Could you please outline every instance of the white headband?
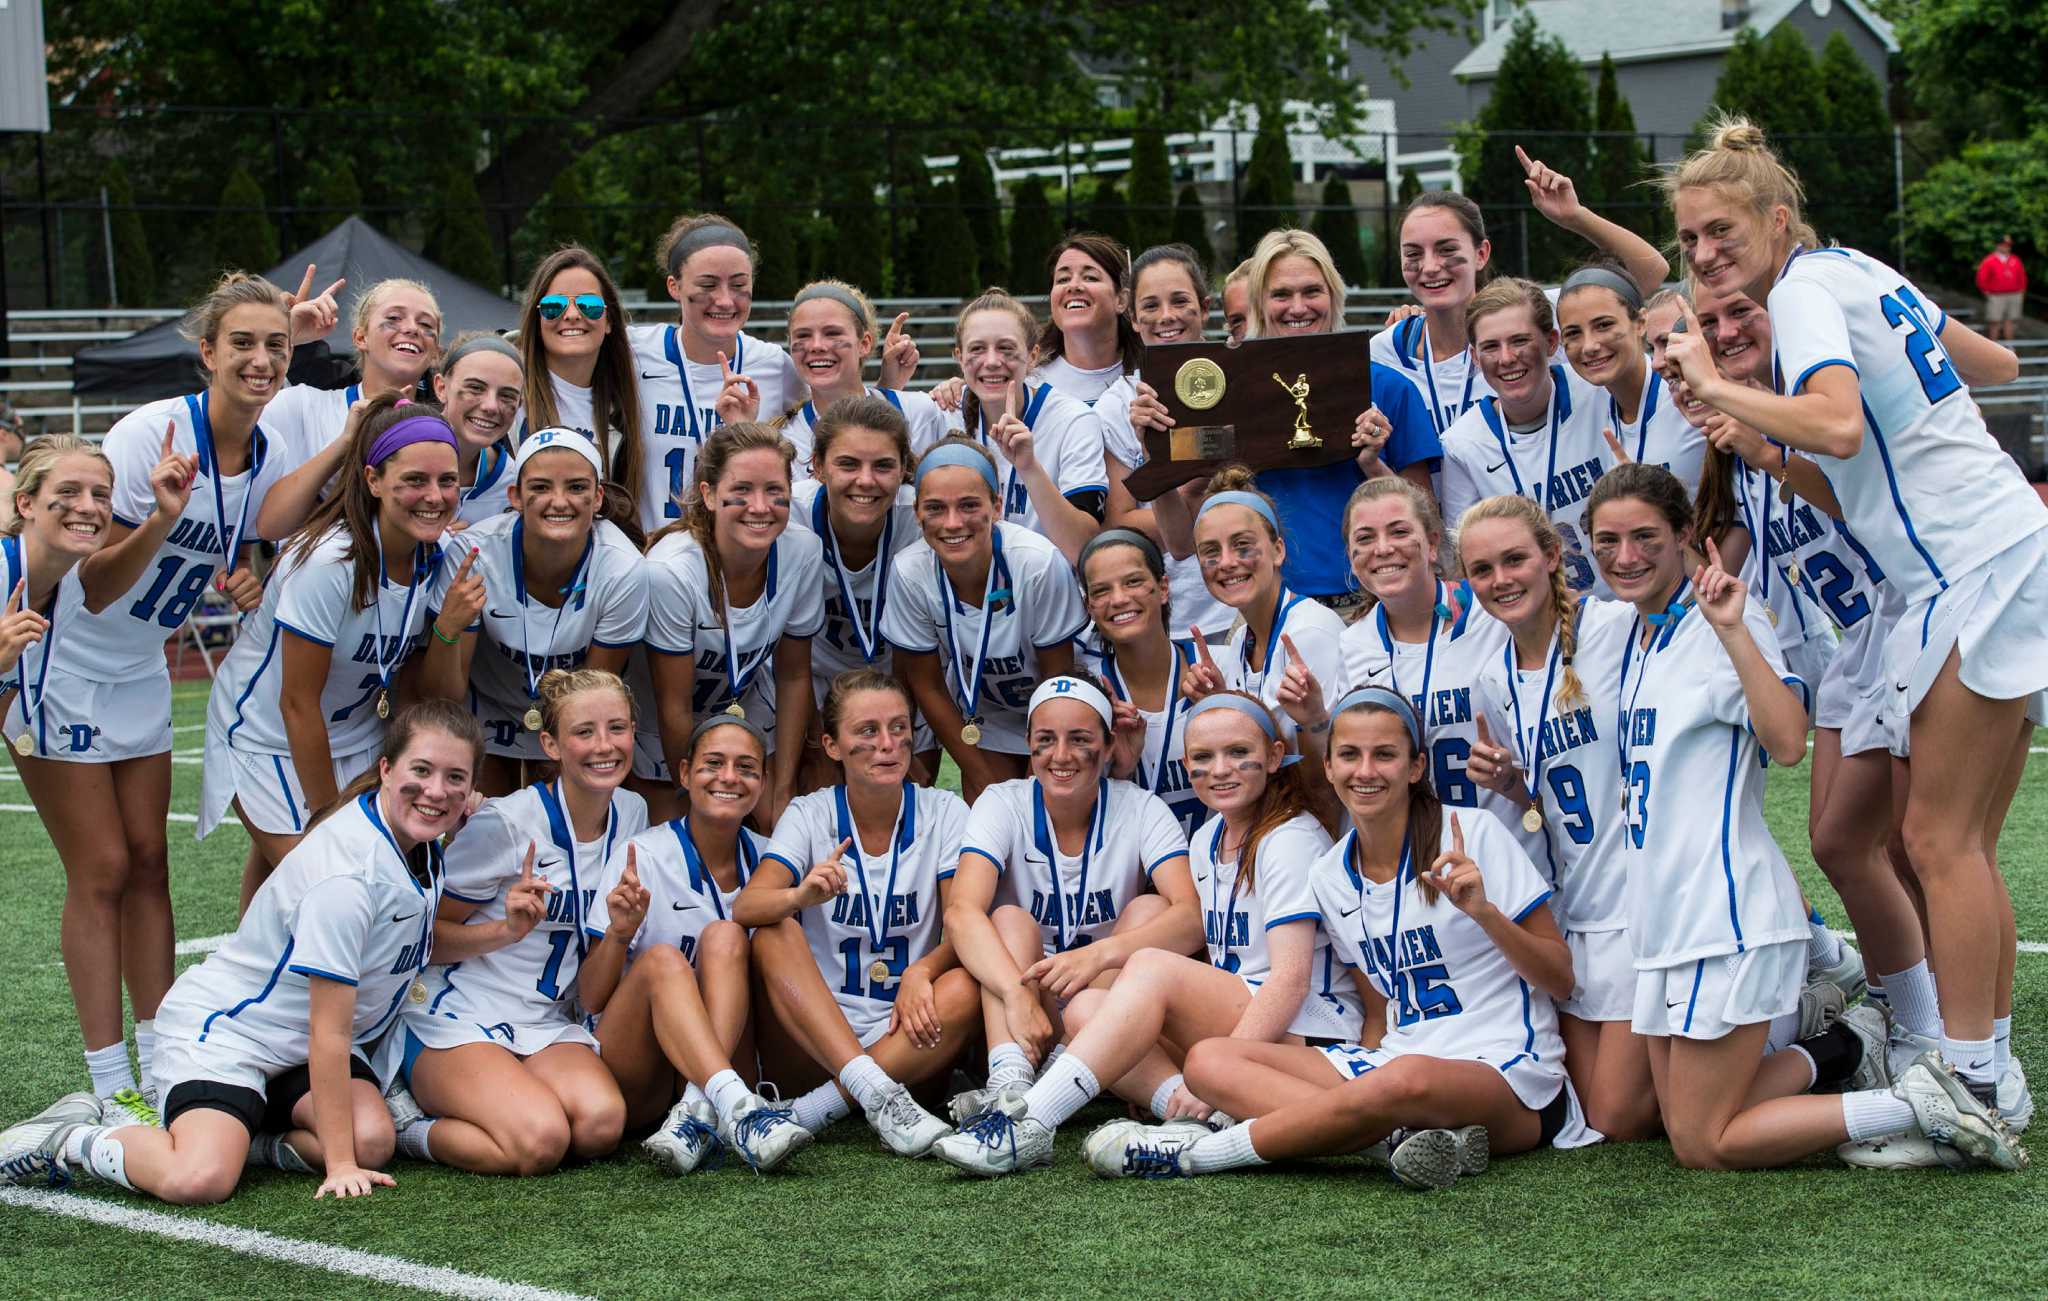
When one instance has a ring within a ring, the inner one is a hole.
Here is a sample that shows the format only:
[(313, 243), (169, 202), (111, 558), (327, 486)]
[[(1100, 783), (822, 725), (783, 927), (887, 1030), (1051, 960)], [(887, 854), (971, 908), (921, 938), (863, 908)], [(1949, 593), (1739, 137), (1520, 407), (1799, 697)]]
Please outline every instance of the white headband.
[(1113, 730), (1112, 711), (1109, 700), (1099, 688), (1079, 677), (1062, 675), (1051, 678), (1040, 684), (1030, 698), (1027, 713), (1027, 721), (1044, 702), (1064, 698), (1077, 700), (1093, 709), (1101, 718), (1106, 730)]
[(578, 430), (560, 426), (543, 429), (532, 434), (518, 447), (514, 461), (514, 482), (517, 482), (525, 466), (532, 457), (546, 450), (567, 450), (575, 452), (587, 460), (599, 480), (604, 478), (604, 469), (599, 451), (591, 440)]

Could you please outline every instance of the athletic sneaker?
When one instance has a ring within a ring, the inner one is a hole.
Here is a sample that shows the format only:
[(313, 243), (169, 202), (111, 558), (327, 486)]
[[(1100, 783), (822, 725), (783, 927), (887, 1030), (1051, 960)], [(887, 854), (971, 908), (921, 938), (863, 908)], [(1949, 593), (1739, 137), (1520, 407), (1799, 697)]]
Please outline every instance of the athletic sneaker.
[(103, 1099), (104, 1123), (115, 1126), (133, 1124), (161, 1129), (162, 1123), (157, 1106), (157, 1091), (152, 1087), (142, 1090), (124, 1088), (109, 1098)]
[(1083, 1154), (1092, 1172), (1103, 1178), (1170, 1178), (1188, 1175), (1179, 1158), (1186, 1146), (1212, 1132), (1205, 1124), (1188, 1120), (1171, 1121), (1156, 1126), (1126, 1119), (1109, 1121), (1091, 1132), (1084, 1141)]
[(1852, 1091), (1889, 1088), (1892, 1079), (1888, 1056), (1890, 1027), (1885, 1013), (1874, 1005), (1864, 1004), (1850, 1009), (1841, 1016), (1840, 1023), (1852, 1031), (1861, 1043), (1862, 1052), (1860, 1062), (1845, 1086)]
[(1484, 1125), (1472, 1125), (1450, 1130), (1457, 1143), (1461, 1175), (1469, 1177), (1485, 1173), (1490, 1164), (1490, 1136)]
[(877, 1106), (866, 1114), (868, 1123), (891, 1151), (899, 1155), (915, 1158), (926, 1156), (937, 1141), (954, 1132), (952, 1128), (927, 1111), (915, 1100), (907, 1086), (897, 1082), (881, 1098)]
[(1463, 1162), (1459, 1139), (1452, 1131), (1441, 1129), (1423, 1129), (1410, 1132), (1392, 1149), (1387, 1168), (1396, 1182), (1406, 1187), (1422, 1190), (1438, 1190), (1450, 1187), (1460, 1174)]
[(1939, 1051), (1940, 1044), (1938, 1038), (1919, 1035), (1905, 1028), (1902, 1023), (1894, 1019), (1890, 1033), (1887, 1052), (1889, 1072), (1894, 1079), (1902, 1075), (1910, 1064), (1924, 1053)]
[(1796, 1038), (1802, 1040), (1821, 1034), (1839, 1020), (1846, 1008), (1846, 1001), (1841, 990), (1831, 982), (1824, 980), (1813, 980), (1803, 988), (1799, 1002), (1799, 1023)]
[(964, 1126), (967, 1121), (987, 1111), (996, 1104), (1001, 1092), (998, 1087), (970, 1088), (954, 1095), (948, 1105), (949, 1116), (955, 1128)]
[(1924, 1053), (1893, 1081), (1891, 1092), (1912, 1107), (1921, 1130), (1937, 1144), (1949, 1144), (1974, 1163), (2014, 1171), (2026, 1168), (2029, 1156), (1995, 1112), (1978, 1100), (1937, 1053)]
[(2031, 1121), (2034, 1106), (2024, 1070), (2017, 1056), (2009, 1058), (2008, 1068), (1998, 1081), (1997, 1098), (1998, 1108), (2007, 1128), (2014, 1134), (2024, 1133)]
[(1841, 959), (1831, 966), (1810, 965), (1806, 976), (1809, 982), (1824, 981), (1833, 985), (1842, 993), (1846, 1002), (1852, 1004), (1865, 996), (1868, 988), (1865, 964), (1858, 949), (1843, 941)]
[(989, 1109), (968, 1119), (957, 1133), (937, 1139), (930, 1151), (954, 1167), (979, 1177), (993, 1177), (1047, 1167), (1051, 1164), (1055, 1131), (1038, 1121), (1028, 1118), (1024, 1091), (1020, 1089), (1004, 1090)]
[(76, 1092), (66, 1095), (32, 1118), (0, 1132), (0, 1179), (18, 1186), (42, 1186), (54, 1189), (68, 1188), (73, 1175), (62, 1161), (62, 1149), (67, 1136), (80, 1125), (99, 1125), (104, 1119), (104, 1102), (91, 1092)]
[(811, 1143), (815, 1136), (795, 1120), (792, 1108), (774, 1105), (757, 1093), (749, 1095), (727, 1118), (720, 1119), (717, 1136), (726, 1147), (738, 1153), (756, 1173), (774, 1170), (797, 1151)]
[(1935, 1143), (1916, 1129), (1906, 1133), (1844, 1143), (1837, 1148), (1837, 1157), (1852, 1167), (1879, 1169), (1937, 1168), (1966, 1169), (1972, 1163), (1955, 1147)]
[(384, 1096), (385, 1105), (392, 1120), (395, 1132), (402, 1132), (414, 1124), (426, 1119), (426, 1115), (403, 1082), (395, 1081)]
[(716, 1113), (708, 1099), (693, 1100), (686, 1098), (675, 1103), (659, 1129), (642, 1141), (642, 1152), (677, 1176), (687, 1174), (700, 1167), (706, 1159), (723, 1151), (716, 1127)]

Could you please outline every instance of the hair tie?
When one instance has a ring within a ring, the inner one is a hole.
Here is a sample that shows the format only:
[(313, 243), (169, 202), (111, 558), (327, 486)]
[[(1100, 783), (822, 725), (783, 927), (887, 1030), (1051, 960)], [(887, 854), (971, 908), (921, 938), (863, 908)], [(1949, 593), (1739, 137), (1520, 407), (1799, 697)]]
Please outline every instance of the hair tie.
[(671, 277), (679, 277), (681, 268), (694, 253), (710, 247), (728, 246), (736, 248), (747, 254), (751, 262), (754, 251), (745, 234), (729, 224), (715, 222), (697, 227), (678, 238), (670, 250), (668, 260), (668, 272)]
[(412, 404), (413, 399), (406, 397), (398, 397), (394, 403), (394, 407), (401, 407)]
[(1221, 505), (1238, 505), (1251, 510), (1266, 520), (1276, 535), (1282, 530), (1273, 506), (1262, 494), (1241, 490), (1227, 490), (1211, 494), (1205, 499), (1196, 514), (1197, 521), (1212, 508)]
[(365, 467), (376, 467), (403, 448), (417, 443), (440, 442), (457, 451), (458, 446), (455, 434), (445, 420), (433, 414), (420, 414), (406, 417), (389, 426), (372, 441), (364, 460)]

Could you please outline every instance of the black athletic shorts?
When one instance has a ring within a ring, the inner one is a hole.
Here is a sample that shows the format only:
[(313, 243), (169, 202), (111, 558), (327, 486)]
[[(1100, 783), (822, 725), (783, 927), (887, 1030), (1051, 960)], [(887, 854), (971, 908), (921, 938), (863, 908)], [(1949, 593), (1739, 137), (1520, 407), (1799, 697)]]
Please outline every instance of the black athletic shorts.
[[(310, 1091), (309, 1066), (302, 1064), (270, 1080), (267, 1090), (260, 1092), (243, 1085), (204, 1080), (188, 1080), (175, 1086), (166, 1100), (161, 1117), (168, 1128), (182, 1112), (197, 1108), (217, 1110), (236, 1118), (252, 1135), (282, 1133), (291, 1128), (291, 1113), (299, 1099)], [(377, 1083), (375, 1072), (361, 1055), (350, 1054), (350, 1078)]]

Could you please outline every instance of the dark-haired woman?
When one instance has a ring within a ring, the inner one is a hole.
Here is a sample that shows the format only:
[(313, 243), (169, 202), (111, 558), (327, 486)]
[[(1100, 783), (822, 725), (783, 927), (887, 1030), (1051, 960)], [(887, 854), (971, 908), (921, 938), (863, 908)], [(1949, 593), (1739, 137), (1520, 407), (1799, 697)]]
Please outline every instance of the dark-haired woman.
[(604, 479), (621, 494), (628, 518), (642, 518), (643, 468), (648, 453), (643, 444), (643, 418), (637, 384), (638, 368), (616, 286), (601, 260), (587, 250), (573, 245), (556, 250), (541, 261), (530, 278), (520, 318), (519, 347), (525, 386), (524, 419), (514, 443), (523, 441), (527, 431), (566, 426), (580, 431), (598, 446), (604, 461)]

